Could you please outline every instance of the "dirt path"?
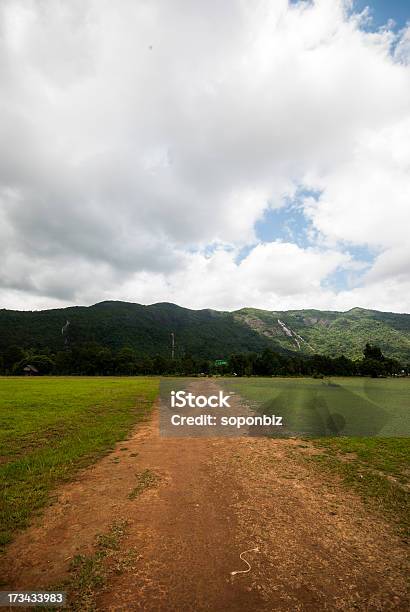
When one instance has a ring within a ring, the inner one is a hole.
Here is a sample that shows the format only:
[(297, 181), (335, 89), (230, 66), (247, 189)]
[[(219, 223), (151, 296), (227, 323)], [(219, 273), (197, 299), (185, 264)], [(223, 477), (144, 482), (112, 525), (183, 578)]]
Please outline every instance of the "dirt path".
[[(128, 520), (128, 531), (120, 544), (121, 552), (136, 551), (138, 557), (118, 574), (111, 572), (105, 588), (98, 590), (96, 610), (237, 611), (406, 610), (410, 605), (406, 595), (405, 571), (406, 550), (400, 539), (383, 520), (369, 514), (357, 497), (316, 472), (310, 464), (300, 459), (297, 441), (260, 438), (161, 438), (158, 433), (158, 414), (151, 421), (138, 427), (130, 439), (118, 445), (115, 451), (60, 490), (58, 501), (48, 508), (38, 523), (17, 537), (0, 563), (0, 570), (9, 588), (46, 588), (68, 577), (70, 561), (77, 554), (93, 554), (96, 535), (108, 531), (115, 521)], [(132, 499), (128, 498), (144, 469), (158, 476), (158, 482)], [(248, 567), (238, 558), (241, 552), (256, 547), (260, 549), (244, 556), (251, 564), (251, 572), (231, 576), (231, 572)], [(198, 392), (209, 391), (209, 381), (198, 381)]]

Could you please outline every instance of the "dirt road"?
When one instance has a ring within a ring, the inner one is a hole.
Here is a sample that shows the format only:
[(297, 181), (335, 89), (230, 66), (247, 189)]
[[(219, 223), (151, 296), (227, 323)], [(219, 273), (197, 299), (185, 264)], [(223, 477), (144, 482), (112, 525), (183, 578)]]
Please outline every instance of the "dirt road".
[[(135, 553), (132, 562), (123, 564), (118, 572), (109, 570), (105, 583), (94, 590), (89, 610), (95, 604), (97, 610), (236, 611), (407, 610), (410, 604), (406, 596), (405, 545), (388, 524), (368, 511), (353, 493), (348, 493), (336, 482), (329, 480), (302, 458), (298, 441), (261, 438), (160, 438), (158, 431), (158, 414), (150, 422), (139, 426), (128, 440), (118, 445), (115, 451), (81, 474), (76, 481), (60, 489), (58, 499), (32, 527), (17, 537), (0, 563), (0, 569), (8, 587), (33, 589), (57, 584), (70, 576), (70, 563), (76, 554), (93, 555), (97, 535), (108, 531), (115, 521), (127, 521), (128, 526), (115, 554), (125, 557), (130, 550)], [(132, 497), (138, 479), (146, 470), (155, 475), (156, 483)], [(239, 554), (254, 547), (260, 549), (243, 555), (251, 565), (250, 572), (231, 575), (231, 571), (248, 569)], [(207, 381), (198, 381), (198, 393), (209, 390)]]

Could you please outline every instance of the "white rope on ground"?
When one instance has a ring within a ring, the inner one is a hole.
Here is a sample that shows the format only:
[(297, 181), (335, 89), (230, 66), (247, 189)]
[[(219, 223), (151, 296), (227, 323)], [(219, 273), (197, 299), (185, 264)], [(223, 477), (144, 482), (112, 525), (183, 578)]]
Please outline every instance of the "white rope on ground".
[(255, 548), (243, 551), (240, 555), (240, 559), (248, 565), (248, 569), (244, 570), (240, 570), (229, 572), (233, 576), (237, 574), (243, 573), (247, 573), (250, 571), (251, 567), (250, 563), (245, 559), (241, 556), (249, 552), (259, 552), (259, 547), (255, 547)]

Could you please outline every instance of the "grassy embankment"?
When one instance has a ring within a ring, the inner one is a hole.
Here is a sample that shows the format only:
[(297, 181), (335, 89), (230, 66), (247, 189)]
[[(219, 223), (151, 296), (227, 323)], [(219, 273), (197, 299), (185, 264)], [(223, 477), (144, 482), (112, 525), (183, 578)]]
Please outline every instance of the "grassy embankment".
[(232, 379), (227, 382), (229, 388), (237, 392), (254, 406), (256, 410), (269, 414), (283, 415), (291, 425), (291, 434), (304, 438), (302, 431), (308, 434), (306, 444), (315, 446), (321, 452), (317, 454), (297, 453), (301, 458), (315, 463), (330, 474), (338, 475), (344, 484), (356, 490), (368, 504), (381, 511), (405, 531), (409, 531), (410, 511), (409, 482), (410, 466), (410, 379), (398, 379), (336, 378), (320, 381), (309, 379), (264, 378), (260, 379)]
[(81, 468), (90, 464), (112, 447), (117, 441), (125, 438), (132, 425), (145, 418), (149, 413), (158, 391), (159, 379), (139, 378), (108, 378), (43, 377), (39, 378), (0, 378), (0, 547), (10, 541), (13, 532), (27, 526), (32, 516), (40, 511), (49, 500), (53, 490), (58, 484), (71, 478)]

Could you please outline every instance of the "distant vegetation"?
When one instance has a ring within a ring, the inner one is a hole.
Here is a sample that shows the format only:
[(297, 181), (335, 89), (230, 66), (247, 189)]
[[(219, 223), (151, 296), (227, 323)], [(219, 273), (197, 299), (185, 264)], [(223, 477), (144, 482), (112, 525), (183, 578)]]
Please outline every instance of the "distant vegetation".
[[(190, 354), (196, 358), (215, 359), (226, 356), (234, 352), (251, 351), (260, 352), (266, 347), (274, 348), (274, 344), (243, 323), (237, 321), (232, 314), (209, 310), (193, 311), (168, 303), (146, 306), (121, 302), (105, 302), (89, 307), (78, 307), (32, 312), (0, 310), (0, 353), (13, 345), (26, 349), (33, 349), (44, 355), (46, 350), (54, 354), (68, 347), (76, 347), (93, 344), (106, 348), (115, 353), (127, 346), (142, 357), (169, 357), (171, 353), (171, 332), (175, 333), (175, 357), (182, 358)], [(285, 352), (278, 345), (278, 351)]]
[(343, 354), (350, 358), (358, 358), (361, 354), (365, 343), (377, 344), (387, 356), (408, 362), (410, 361), (410, 315), (380, 312), (373, 310), (354, 308), (346, 312), (307, 310), (285, 311), (269, 311), (247, 308), (234, 313), (237, 320), (245, 323), (261, 335), (272, 340), (283, 349), (292, 350), (307, 354), (326, 354), (333, 357)]
[(322, 355), (284, 355), (267, 348), (260, 352), (234, 353), (221, 362), (188, 356), (175, 358), (158, 355), (153, 357), (143, 356), (130, 347), (124, 347), (116, 352), (95, 343), (86, 343), (77, 345), (55, 353), (46, 350), (43, 355), (31, 349), (25, 350), (15, 346), (9, 347), (0, 358), (0, 374), (13, 375), (23, 375), (28, 366), (34, 369), (29, 372), (44, 375), (75, 375), (98, 376), (127, 375), (198, 375), (281, 376), (294, 375), (311, 376), (381, 376), (407, 374), (410, 368), (397, 360), (385, 357), (379, 347), (366, 344), (363, 355), (360, 359), (352, 360), (343, 355), (335, 358)]
[[(240, 375), (334, 374), (347, 375), (357, 374), (374, 376), (392, 374), (408, 369), (410, 361), (410, 315), (386, 313), (357, 309), (344, 313), (308, 310), (281, 312), (246, 309), (231, 313), (208, 310), (194, 311), (166, 303), (148, 306), (119, 302), (105, 302), (89, 307), (76, 307), (34, 312), (0, 310), (0, 374), (22, 374), (25, 367), (31, 365), (41, 374), (103, 375), (233, 373)], [(377, 351), (362, 353), (366, 342)], [(227, 360), (227, 366), (214, 366), (217, 359)], [(176, 340), (172, 358), (171, 333)]]
[(264, 376), (304, 375), (315, 376), (369, 376), (373, 377), (403, 374), (408, 374), (408, 367), (404, 366), (397, 360), (385, 357), (379, 347), (366, 343), (361, 359), (352, 360), (343, 355), (334, 358), (323, 355), (302, 356), (298, 357), (286, 357), (266, 348), (261, 355), (249, 354), (242, 354), (232, 355), (226, 367), (227, 373), (234, 373), (239, 376), (249, 376), (253, 375)]

